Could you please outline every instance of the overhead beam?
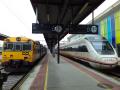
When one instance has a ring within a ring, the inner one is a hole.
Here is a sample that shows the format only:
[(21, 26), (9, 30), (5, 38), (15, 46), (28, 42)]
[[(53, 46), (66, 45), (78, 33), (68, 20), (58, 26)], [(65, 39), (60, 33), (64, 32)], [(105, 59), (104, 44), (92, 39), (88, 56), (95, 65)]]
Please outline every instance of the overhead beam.
[[(39, 5), (39, 4), (46, 5), (48, 3), (51, 7), (51, 5), (54, 6), (64, 6), (62, 5), (67, 1), (65, 0), (65, 2), (64, 3), (62, 2), (53, 2), (49, 1), (51, 2), (48, 1), (48, 2), (45, 0), (44, 1), (44, 2), (40, 0), (31, 0), (31, 1), (35, 6), (36, 4)], [(72, 6), (79, 6), (84, 4), (80, 2), (78, 2), (80, 3), (76, 2), (78, 3), (70, 3), (67, 5)], [(56, 0), (56, 1), (57, 1), (58, 0)], [(86, 0), (84, 0), (84, 1), (85, 1)]]
[(86, 17), (96, 9), (99, 5), (105, 1), (106, 0), (97, 0), (99, 1), (88, 0), (90, 1), (86, 3), (76, 16), (73, 21), (73, 24), (77, 24), (81, 22), (81, 21), (85, 19), (85, 17)]
[(48, 0), (47, 0), (46, 7), (46, 15), (48, 23), (50, 22), (50, 16), (49, 9)]
[(82, 8), (81, 10), (80, 8), (80, 10), (71, 23), (75, 24), (78, 19), (79, 21), (79, 19), (81, 15), (85, 10), (85, 8), (86, 10), (89, 4), (88, 2), (86, 3), (85, 4)]
[(69, 0), (65, 0), (62, 10), (58, 23), (60, 24), (63, 20), (64, 17), (67, 10)]

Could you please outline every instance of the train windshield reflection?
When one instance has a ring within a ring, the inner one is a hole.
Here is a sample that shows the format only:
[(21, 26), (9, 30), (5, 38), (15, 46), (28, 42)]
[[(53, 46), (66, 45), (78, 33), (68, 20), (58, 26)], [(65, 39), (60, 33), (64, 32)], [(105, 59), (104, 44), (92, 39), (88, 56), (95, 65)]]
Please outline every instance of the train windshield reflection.
[(19, 51), (24, 50), (22, 51), (27, 50), (31, 50), (32, 46), (31, 47), (31, 43), (20, 43), (22, 42), (16, 43), (12, 43), (8, 42), (10, 43), (5, 43), (4, 46), (4, 51)]
[(31, 50), (31, 44), (26, 43), (24, 44), (23, 45), (23, 50)]
[(92, 44), (94, 48), (99, 54), (108, 55), (109, 54), (110, 55), (115, 54), (113, 49), (111, 45), (110, 45), (108, 41), (91, 41)]
[(14, 46), (13, 47), (13, 43), (5, 43), (4, 46), (4, 50), (10, 51), (13, 50)]

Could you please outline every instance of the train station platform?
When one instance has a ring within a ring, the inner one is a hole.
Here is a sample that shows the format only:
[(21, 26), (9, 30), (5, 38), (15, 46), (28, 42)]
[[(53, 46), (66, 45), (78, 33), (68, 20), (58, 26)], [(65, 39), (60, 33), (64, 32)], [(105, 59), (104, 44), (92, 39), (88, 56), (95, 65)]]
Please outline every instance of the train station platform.
[(106, 76), (102, 75), (95, 71), (85, 67), (86, 66), (80, 65), (80, 64), (70, 60), (66, 58), (61, 56), (60, 59), (60, 64), (57, 63), (57, 61), (56, 56), (54, 59), (53, 57), (49, 52), (43, 59), (41, 63), (39, 63), (37, 67), (32, 70), (29, 76), (25, 81), (20, 87), (19, 89), (22, 90), (107, 90), (120, 90), (120, 83), (111, 79)]

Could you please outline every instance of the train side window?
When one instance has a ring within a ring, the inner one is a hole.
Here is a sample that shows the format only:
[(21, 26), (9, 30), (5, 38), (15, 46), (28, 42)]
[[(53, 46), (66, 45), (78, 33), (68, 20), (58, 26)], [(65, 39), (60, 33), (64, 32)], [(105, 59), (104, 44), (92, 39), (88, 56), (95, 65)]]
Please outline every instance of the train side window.
[(72, 45), (72, 51), (80, 51), (78, 49), (78, 45)]
[(72, 51), (72, 47), (68, 47), (67, 50), (68, 51)]
[(78, 49), (78, 51), (81, 51), (81, 46), (79, 46)]

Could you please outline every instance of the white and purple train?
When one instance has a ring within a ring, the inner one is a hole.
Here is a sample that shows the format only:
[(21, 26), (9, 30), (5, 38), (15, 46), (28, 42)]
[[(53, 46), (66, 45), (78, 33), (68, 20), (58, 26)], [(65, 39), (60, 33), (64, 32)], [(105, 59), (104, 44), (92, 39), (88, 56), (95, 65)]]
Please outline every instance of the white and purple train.
[(63, 56), (64, 55), (77, 58), (80, 60), (81, 60), (90, 64), (92, 67), (100, 69), (111, 69), (117, 66), (118, 62), (118, 57), (116, 52), (112, 45), (104, 38), (100, 36), (96, 35), (86, 35), (84, 36), (78, 40), (73, 42), (68, 43), (60, 47), (60, 52)]

